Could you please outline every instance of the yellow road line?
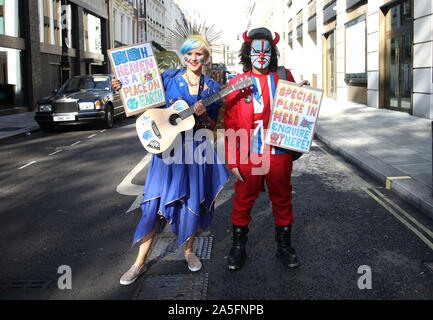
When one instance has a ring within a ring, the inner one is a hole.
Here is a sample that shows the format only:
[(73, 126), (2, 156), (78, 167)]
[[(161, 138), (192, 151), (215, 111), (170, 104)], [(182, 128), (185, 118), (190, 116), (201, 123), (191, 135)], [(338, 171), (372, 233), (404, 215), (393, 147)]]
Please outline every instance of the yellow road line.
[(392, 206), (399, 212), (412, 222), (421, 229), (433, 239), (433, 232), (415, 219), (415, 218), (410, 215), (391, 200), (388, 198), (378, 190), (374, 188), (374, 190), (381, 198), (387, 202)]
[(411, 177), (409, 176), (398, 176), (396, 177), (386, 177), (386, 189), (390, 190), (391, 179), (392, 180), (409, 179), (411, 179)]
[[(320, 146), (318, 144), (317, 146), (320, 150), (331, 159), (343, 166), (352, 176), (357, 179), (367, 187), (361, 187), (367, 194), (380, 204), (397, 219), (404, 224), (407, 228), (413, 232), (425, 243), (433, 250), (433, 243), (428, 239), (419, 231), (397, 213), (384, 202), (371, 192), (369, 189), (374, 190), (381, 198), (387, 202), (408, 219), (421, 229), (433, 239), (433, 232), (426, 227), (388, 198), (378, 190), (356, 174), (356, 172), (337, 159), (332, 155)], [(398, 178), (396, 177), (387, 177), (390, 178)]]
[(420, 232), (404, 219), (385, 203), (377, 197), (366, 188), (363, 188), (364, 191), (377, 202), (380, 204), (397, 219), (418, 236), (426, 245), (430, 247), (431, 250), (433, 250), (433, 243), (430, 241)]

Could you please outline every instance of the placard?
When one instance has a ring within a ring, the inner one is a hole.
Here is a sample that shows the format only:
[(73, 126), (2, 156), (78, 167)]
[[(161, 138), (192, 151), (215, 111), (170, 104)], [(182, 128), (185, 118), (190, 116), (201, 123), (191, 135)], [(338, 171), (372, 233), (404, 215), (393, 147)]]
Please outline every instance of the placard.
[(122, 99), (125, 112), (128, 117), (137, 113), (141, 113), (150, 108), (161, 106), (166, 104), (165, 99), (165, 92), (157, 61), (153, 52), (150, 41), (145, 43), (137, 44), (108, 50), (108, 54), (111, 64), (113, 72), (117, 79), (122, 83), (122, 87), (120, 93)]
[(305, 86), (299, 86), (294, 83), (283, 80), (279, 80), (276, 91), (272, 110), (265, 138), (265, 143), (275, 146), (307, 154), (310, 150), (312, 141), (315, 131), (323, 94), (323, 90)]

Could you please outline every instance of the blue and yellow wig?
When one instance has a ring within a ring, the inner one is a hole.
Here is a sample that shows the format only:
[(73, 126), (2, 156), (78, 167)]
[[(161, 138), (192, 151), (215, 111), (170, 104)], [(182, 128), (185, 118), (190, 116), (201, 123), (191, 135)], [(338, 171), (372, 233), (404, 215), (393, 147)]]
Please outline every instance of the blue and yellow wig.
[(201, 36), (199, 35), (194, 35), (187, 38), (182, 45), (180, 49), (180, 53), (183, 55), (188, 52), (192, 50), (197, 48), (202, 49), (205, 51), (205, 61), (209, 58), (210, 54), (210, 47), (206, 40)]

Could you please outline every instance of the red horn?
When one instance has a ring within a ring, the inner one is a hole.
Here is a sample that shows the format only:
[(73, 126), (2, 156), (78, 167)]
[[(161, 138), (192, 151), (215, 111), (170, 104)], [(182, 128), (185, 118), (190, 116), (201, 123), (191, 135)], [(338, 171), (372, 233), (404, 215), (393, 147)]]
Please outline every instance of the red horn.
[(247, 36), (247, 32), (246, 30), (243, 34), (243, 38), (245, 42), (251, 42), (252, 40)]
[(279, 34), (276, 32), (275, 33), (275, 37), (273, 41), (273, 45), (275, 45), (279, 42), (280, 38)]

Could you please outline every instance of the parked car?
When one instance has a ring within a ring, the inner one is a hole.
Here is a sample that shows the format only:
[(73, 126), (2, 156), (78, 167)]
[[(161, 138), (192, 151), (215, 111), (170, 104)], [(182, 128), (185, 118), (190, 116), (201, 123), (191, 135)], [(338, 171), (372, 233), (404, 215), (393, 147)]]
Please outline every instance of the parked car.
[(111, 85), (112, 75), (105, 75), (85, 75), (72, 77), (66, 81), (60, 89), (54, 89), (53, 94), (38, 101), (35, 107), (35, 120), (43, 130), (48, 130), (56, 126), (65, 125), (72, 125), (84, 123), (97, 123), (102, 125), (106, 128), (112, 128), (115, 118), (125, 114), (122, 101), (119, 92), (112, 90)]

